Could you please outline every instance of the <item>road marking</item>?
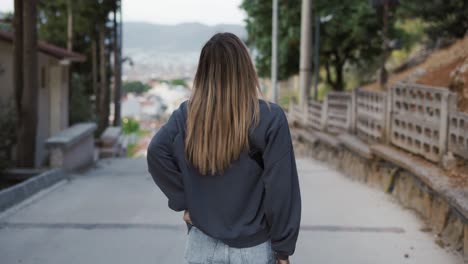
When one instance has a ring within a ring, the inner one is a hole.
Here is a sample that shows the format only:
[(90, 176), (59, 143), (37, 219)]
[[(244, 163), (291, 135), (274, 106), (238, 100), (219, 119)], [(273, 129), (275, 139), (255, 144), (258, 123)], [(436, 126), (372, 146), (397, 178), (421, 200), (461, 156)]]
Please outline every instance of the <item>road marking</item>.
[(405, 229), (398, 227), (375, 227), (353, 226), (345, 226), (329, 225), (331, 226), (323, 225), (303, 225), (305, 226), (301, 226), (301, 231), (306, 231), (329, 232), (347, 232), (370, 233), (405, 233)]
[[(108, 229), (147, 229), (178, 230), (186, 229), (186, 225), (160, 224), (138, 223), (37, 223), (15, 222), (0, 222), (0, 229), (80, 229), (85, 230)], [(301, 225), (301, 231), (306, 232), (346, 232), (369, 233), (393, 233), (398, 234), (406, 232), (403, 228), (397, 227), (375, 227), (353, 226), (323, 225)]]

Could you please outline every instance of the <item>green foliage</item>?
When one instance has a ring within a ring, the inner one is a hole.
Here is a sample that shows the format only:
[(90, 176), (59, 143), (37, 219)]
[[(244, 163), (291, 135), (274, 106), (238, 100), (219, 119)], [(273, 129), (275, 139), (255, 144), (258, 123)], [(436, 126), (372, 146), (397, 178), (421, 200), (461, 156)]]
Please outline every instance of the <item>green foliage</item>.
[[(74, 50), (80, 52), (85, 52), (89, 50), (90, 40), (96, 37), (96, 28), (97, 24), (105, 23), (108, 21), (109, 13), (114, 9), (115, 0), (102, 0), (98, 1), (69, 1), (72, 3), (73, 23), (73, 38)], [(39, 38), (59, 46), (65, 47), (67, 38), (67, 17), (68, 19), (67, 6), (68, 0), (40, 0), (38, 3), (38, 30)]]
[[(248, 34), (247, 45), (254, 50), (256, 65), (259, 76), (264, 77), (270, 77), (271, 73), (271, 51), (272, 9), (271, 0), (259, 0), (255, 1), (247, 0), (243, 0), (241, 7), (247, 12), (246, 27)], [(299, 68), (300, 29), (300, 0), (289, 0), (285, 1), (279, 1), (278, 42), (278, 75), (279, 79), (283, 80), (298, 72)]]
[[(0, 155), (0, 172), (12, 165), (13, 160), (11, 156), (13, 147), (16, 142), (16, 112), (13, 103), (2, 103), (4, 102), (0, 101)], [(8, 101), (13, 102), (13, 100)]]
[(139, 131), (140, 127), (139, 123), (137, 120), (130, 118), (123, 118), (122, 127), (123, 132), (128, 135), (129, 134), (136, 133)]
[(379, 34), (381, 30), (382, 26), (375, 9), (370, 5), (368, 1), (354, 0), (345, 1), (333, 0), (315, 0), (317, 13), (322, 17), (331, 16), (331, 20), (325, 23), (322, 23), (320, 33), (321, 37), (320, 52), (322, 65), (324, 65), (326, 70), (326, 82), (335, 90), (345, 90), (344, 72), (346, 64), (367, 69), (370, 61), (380, 57), (382, 53), (382, 39)]
[(135, 144), (129, 144), (127, 147), (127, 157), (134, 157), (137, 151), (137, 146), (139, 145)]
[[(91, 44), (93, 40), (97, 40), (97, 25), (104, 23), (110, 27), (109, 19), (109, 15), (113, 10), (116, 0), (84, 1), (52, 0), (38, 0), (38, 38), (43, 41), (62, 47), (66, 47), (67, 41), (67, 36), (68, 2), (72, 2), (73, 26), (73, 51), (86, 55), (87, 60), (85, 62), (73, 63), (71, 67), (71, 72), (79, 75), (78, 79), (72, 80), (70, 90), (72, 94), (71, 99), (70, 117), (71, 121), (88, 121), (93, 116), (89, 113), (91, 103), (86, 99), (94, 94), (91, 75), (92, 69), (92, 55)], [(106, 31), (106, 40), (108, 43), (112, 32), (109, 27)], [(111, 53), (112, 45), (107, 45), (107, 54)], [(108, 78), (112, 77), (109, 70)], [(75, 92), (79, 98), (74, 98)], [(84, 105), (88, 109), (81, 109)], [(109, 85), (110, 80), (106, 81)]]
[(2, 14), (0, 11), (0, 20), (3, 20), (1, 21), (0, 22), (0, 30), (5, 31), (12, 31), (13, 13), (10, 12)]
[(124, 94), (129, 93), (133, 93), (140, 94), (148, 91), (152, 88), (150, 86), (139, 81), (132, 81), (128, 82), (124, 82), (122, 86), (122, 91)]
[(70, 101), (69, 114), (70, 120), (70, 124), (74, 124), (76, 123), (89, 121), (94, 118), (93, 113), (94, 113), (92, 105), (93, 105), (86, 91), (86, 82), (82, 75), (76, 74), (72, 74), (71, 87), (74, 87), (69, 91), (71, 92)]
[(183, 86), (187, 86), (186, 81), (182, 79), (175, 79), (170, 81), (169, 80), (169, 84), (176, 86), (179, 85)]
[[(345, 65), (349, 64), (354, 67), (359, 67), (368, 69), (367, 65), (375, 65), (371, 62), (379, 59), (382, 53), (382, 44), (381, 29), (383, 28), (380, 14), (381, 10), (375, 10), (368, 1), (356, 0), (314, 0), (314, 15), (325, 16), (332, 15), (332, 19), (321, 26), (321, 44), (320, 49), (321, 63), (326, 69), (326, 82), (336, 90), (341, 90), (345, 89), (344, 76)], [(279, 74), (281, 80), (298, 73), (300, 40), (301, 1), (284, 0), (279, 2)], [(248, 1), (244, 0), (241, 6), (247, 14), (248, 45), (255, 49), (256, 55), (256, 62), (259, 75), (263, 77), (268, 77), (270, 73), (271, 41), (271, 0)], [(402, 34), (402, 32), (391, 26), (389, 30), (390, 37)], [(392, 15), (389, 20), (394, 20)], [(313, 24), (315, 28), (315, 18)]]
[(400, 0), (401, 4), (400, 11), (400, 16), (408, 18), (420, 18), (428, 24), (425, 30), (431, 40), (435, 40), (441, 37), (458, 38), (463, 38), (466, 34), (468, 30), (468, 1), (464, 0)]
[[(343, 90), (363, 82), (368, 82), (375, 77), (375, 73), (382, 63), (383, 49), (383, 7), (373, 8), (369, 1), (355, 0), (314, 0), (313, 23), (314, 32), (316, 27), (316, 17), (331, 17), (330, 21), (321, 23), (320, 32), (320, 64), (324, 71), (321, 75), (321, 81), (326, 83), (325, 87), (331, 88), (335, 90)], [(468, 20), (461, 14), (467, 14), (467, 1), (459, 0), (442, 1), (438, 0), (429, 1), (421, 0), (401, 0), (402, 5), (391, 7), (388, 20), (388, 40), (398, 40), (402, 48), (393, 52), (389, 64), (398, 64), (405, 60), (425, 38), (425, 32), (436, 35), (441, 32), (446, 32), (452, 36), (460, 36), (466, 33)], [(272, 4), (270, 0), (244, 0), (241, 6), (247, 13), (246, 21), (248, 34), (247, 44), (253, 49), (256, 59), (256, 65), (260, 76), (269, 78), (271, 66), (271, 18)], [(298, 72), (299, 59), (300, 31), (301, 1), (283, 0), (279, 2), (279, 79), (285, 79)]]

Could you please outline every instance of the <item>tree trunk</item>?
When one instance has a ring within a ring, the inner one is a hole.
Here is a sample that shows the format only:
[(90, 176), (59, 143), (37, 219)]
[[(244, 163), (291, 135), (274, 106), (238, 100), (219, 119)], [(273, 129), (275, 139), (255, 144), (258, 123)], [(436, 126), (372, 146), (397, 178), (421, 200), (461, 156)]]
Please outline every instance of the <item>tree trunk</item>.
[(99, 93), (100, 89), (98, 87), (98, 73), (97, 67), (98, 69), (97, 46), (96, 40), (95, 37), (92, 41), (92, 80), (93, 90), (95, 97), (95, 113), (98, 118), (99, 114), (99, 109), (100, 97)]
[(21, 118), (17, 141), (17, 162), (19, 167), (35, 167), (36, 138), (38, 111), (38, 92), (37, 88), (38, 82), (38, 69), (37, 46), (37, 32), (36, 23), (37, 17), (36, 0), (23, 1), (23, 20), (24, 31), (23, 37), (24, 41), (23, 56), (23, 72), (24, 76), (20, 112)]
[[(344, 62), (340, 61), (338, 56), (334, 56), (336, 57), (332, 60), (332, 64), (331, 66), (329, 61), (325, 61), (326, 79), (327, 83), (331, 86), (334, 91), (344, 91)], [(332, 69), (329, 67), (333, 67), (333, 69), (335, 73), (334, 79), (333, 81), (332, 73)]]
[[(67, 3), (67, 50), (69, 51), (73, 51), (73, 15), (72, 0), (68, 0)], [(67, 67), (68, 71), (68, 98), (67, 98), (69, 107), (71, 104), (72, 106), (72, 99), (75, 91), (74, 90), (72, 86), (73, 72), (73, 67), (71, 66)], [(74, 108), (73, 110), (71, 106), (68, 110), (68, 120), (71, 120), (72, 112), (76, 110)], [(68, 127), (68, 122), (67, 125)]]
[(344, 63), (340, 62), (341, 61), (336, 61), (334, 67), (335, 67), (336, 77), (334, 89), (336, 91), (344, 91), (344, 78), (343, 73)]
[(119, 26), (117, 22), (117, 15), (119, 7), (118, 1), (116, 0), (114, 8), (114, 19), (113, 23), (114, 27), (113, 26), (114, 32), (114, 126), (119, 126), (121, 119), (121, 60), (121, 48), (119, 44), (120, 35)]
[(325, 61), (326, 76), (326, 80), (329, 85), (333, 87), (335, 86), (335, 84), (332, 79), (331, 75), (330, 64), (327, 59), (326, 63)]
[(24, 45), (23, 40), (23, 0), (15, 0), (14, 5), (15, 5), (14, 20), (14, 44), (13, 48), (14, 52), (14, 59), (13, 63), (14, 79), (15, 99), (15, 103), (17, 118), (17, 131), (19, 131), (20, 125), (22, 119), (21, 112), (21, 105), (23, 86), (23, 49)]
[(99, 25), (99, 37), (100, 59), (100, 96), (99, 119), (99, 131), (101, 132), (108, 126), (109, 110), (109, 106), (108, 104), (109, 100), (108, 98), (109, 96), (107, 84), (107, 60), (105, 42), (105, 23)]
[(72, 51), (73, 47), (73, 20), (72, 3), (74, 3), (70, 0), (68, 0), (67, 3), (68, 20), (67, 23), (67, 50)]

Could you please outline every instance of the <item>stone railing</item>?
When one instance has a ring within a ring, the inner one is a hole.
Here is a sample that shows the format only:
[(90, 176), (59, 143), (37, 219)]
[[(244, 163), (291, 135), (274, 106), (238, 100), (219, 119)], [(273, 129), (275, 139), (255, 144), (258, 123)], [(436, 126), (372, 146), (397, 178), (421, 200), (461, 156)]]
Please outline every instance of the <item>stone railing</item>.
[(330, 92), (327, 96), (325, 101), (326, 107), (322, 108), (325, 113), (326, 118), (325, 123), (326, 131), (332, 134), (338, 134), (350, 131), (351, 127), (352, 109), (352, 96), (350, 93), (346, 93)]
[(387, 125), (386, 119), (387, 113), (387, 93), (378, 91), (369, 91), (361, 89), (355, 89), (353, 95), (355, 106), (355, 116), (353, 129), (359, 138), (366, 142), (376, 142), (380, 141), (382, 142), (386, 140), (387, 133), (386, 129)]
[(451, 112), (450, 115), (449, 129), (448, 148), (449, 151), (465, 159), (468, 159), (468, 114), (459, 112)]
[(326, 120), (322, 115), (323, 109), (323, 103), (318, 101), (310, 100), (308, 103), (307, 110), (306, 119), (306, 123), (305, 125), (313, 129), (317, 130), (321, 130), (325, 127), (323, 121)]
[(99, 148), (99, 158), (125, 157), (127, 155), (128, 137), (122, 133), (122, 127), (111, 126), (106, 128), (100, 137), (96, 144)]
[(307, 110), (302, 112), (302, 119), (296, 111), (294, 115), (296, 119), (305, 121), (291, 131), (298, 155), (310, 155), (317, 159), (328, 163), (348, 176), (379, 188), (392, 195), (403, 205), (418, 212), (441, 239), (443, 245), (458, 250), (462, 249), (466, 264), (468, 262), (468, 172), (465, 168), (468, 164), (468, 114), (456, 110), (457, 96), (448, 89), (404, 83), (398, 83), (386, 91), (370, 91), (356, 88), (352, 93), (329, 93), (322, 102), (308, 101)]
[(65, 170), (73, 170), (88, 166), (94, 162), (94, 132), (96, 129), (96, 124), (92, 123), (79, 123), (81, 124), (76, 124), (62, 131), (56, 135), (46, 140), (46, 146), (50, 151), (50, 166), (56, 168), (61, 168)]
[(297, 123), (303, 123), (304, 119), (304, 116), (300, 107), (297, 105), (291, 102), (289, 105), (288, 116), (288, 120), (292, 123), (296, 122)]
[(418, 154), (432, 161), (436, 162), (440, 161), (447, 150), (448, 115), (450, 108), (456, 107), (456, 96), (447, 89), (430, 87), (412, 84), (400, 84), (393, 87), (390, 91), (392, 99), (391, 108), (391, 143), (414, 154)]
[(333, 92), (328, 94), (322, 102), (308, 100), (307, 112), (302, 111), (298, 106), (291, 105), (293, 120), (299, 120), (304, 127), (310, 127), (316, 130), (335, 135), (347, 133), (354, 134), (360, 139), (367, 143), (374, 143), (389, 144), (436, 163), (441, 162), (445, 154), (450, 151), (462, 158), (468, 158), (468, 123), (467, 114), (456, 112), (456, 95), (445, 88), (431, 87), (414, 84), (398, 83), (386, 92), (355, 89), (352, 93), (342, 92)]

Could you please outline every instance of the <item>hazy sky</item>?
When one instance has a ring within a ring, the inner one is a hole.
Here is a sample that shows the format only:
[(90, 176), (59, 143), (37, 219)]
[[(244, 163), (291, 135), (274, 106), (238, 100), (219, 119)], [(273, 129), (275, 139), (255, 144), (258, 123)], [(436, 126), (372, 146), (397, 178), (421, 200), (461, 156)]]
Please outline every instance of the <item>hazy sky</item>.
[[(198, 22), (211, 25), (223, 23), (236, 24), (243, 24), (243, 20), (246, 15), (238, 8), (242, 0), (123, 0), (123, 10), (124, 21), (136, 21), (157, 23), (166, 24), (176, 24), (186, 22)], [(13, 11), (13, 0), (0, 0), (0, 11)]]

